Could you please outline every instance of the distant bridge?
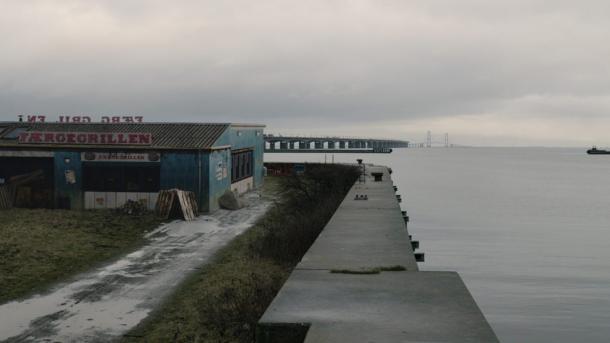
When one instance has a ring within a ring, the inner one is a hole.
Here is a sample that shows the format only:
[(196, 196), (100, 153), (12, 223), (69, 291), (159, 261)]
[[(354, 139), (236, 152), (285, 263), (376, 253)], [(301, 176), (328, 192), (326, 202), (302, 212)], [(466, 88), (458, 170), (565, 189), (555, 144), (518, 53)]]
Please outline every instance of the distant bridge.
[(393, 148), (405, 148), (409, 146), (409, 142), (401, 140), (378, 139), (364, 138), (334, 137), (316, 137), (294, 136), (285, 136), (268, 134), (264, 136), (265, 144), (265, 152), (269, 153), (278, 152), (310, 152), (333, 153), (391, 153)]

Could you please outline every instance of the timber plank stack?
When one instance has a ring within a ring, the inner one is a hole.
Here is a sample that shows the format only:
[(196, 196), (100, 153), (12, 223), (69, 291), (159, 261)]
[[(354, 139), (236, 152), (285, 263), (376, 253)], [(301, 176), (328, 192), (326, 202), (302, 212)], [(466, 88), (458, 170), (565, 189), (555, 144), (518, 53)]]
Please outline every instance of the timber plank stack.
[(44, 172), (41, 170), (37, 170), (30, 173), (19, 175), (14, 176), (9, 179), (7, 184), (3, 185), (0, 185), (0, 209), (9, 209), (13, 207), (15, 202), (15, 194), (18, 187), (25, 185), (44, 179)]
[(198, 207), (195, 195), (193, 192), (185, 191), (177, 189), (172, 189), (168, 190), (161, 190), (157, 199), (156, 210), (157, 215), (164, 219), (168, 219), (176, 215), (180, 215), (184, 220), (189, 221), (195, 220), (198, 214)]
[(12, 188), (14, 188), (9, 185), (4, 185), (0, 186), (0, 209), (8, 209), (12, 208), (13, 204), (13, 197), (14, 199)]

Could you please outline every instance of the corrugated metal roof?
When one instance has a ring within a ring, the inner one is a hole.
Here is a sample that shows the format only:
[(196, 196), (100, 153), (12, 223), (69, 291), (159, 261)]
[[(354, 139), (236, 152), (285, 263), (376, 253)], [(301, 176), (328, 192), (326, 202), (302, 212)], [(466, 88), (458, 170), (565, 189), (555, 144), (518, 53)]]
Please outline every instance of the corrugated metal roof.
[[(90, 148), (106, 148), (113, 147), (128, 148), (179, 149), (207, 149), (212, 148), (217, 140), (231, 125), (227, 123), (77, 123), (38, 123), (16, 122), (0, 122), (0, 126), (9, 126), (0, 133), (0, 147), (67, 147)], [(18, 128), (26, 128), (30, 131), (55, 132), (84, 132), (107, 133), (152, 133), (152, 142), (151, 146), (111, 145), (104, 145), (48, 144), (28, 144), (20, 143), (15, 139), (9, 139), (5, 137)]]

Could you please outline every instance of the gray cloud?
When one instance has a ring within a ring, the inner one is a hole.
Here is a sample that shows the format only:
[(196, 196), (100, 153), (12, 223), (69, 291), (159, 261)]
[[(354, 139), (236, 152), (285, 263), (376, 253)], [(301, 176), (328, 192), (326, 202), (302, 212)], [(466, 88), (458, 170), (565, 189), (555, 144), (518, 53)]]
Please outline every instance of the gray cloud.
[[(493, 125), (484, 126), (507, 144), (586, 144), (593, 138), (610, 142), (606, 135), (592, 136), (585, 125), (607, 125), (610, 106), (610, 44), (609, 3), (605, 1), (545, 1), (539, 0), (483, 1), (426, 0), (405, 2), (396, 0), (228, 1), (8, 1), (3, 1), (0, 22), (0, 119), (12, 119), (18, 113), (76, 114), (138, 113), (152, 120), (263, 122), (276, 131), (363, 133), (401, 137), (418, 134), (430, 128), (453, 132), (465, 142), (476, 144), (481, 137), (471, 132), (467, 118), (513, 124), (500, 131)], [(555, 130), (542, 129), (524, 138), (522, 126), (530, 121), (533, 126), (548, 121)], [(572, 126), (577, 131), (568, 140), (557, 125)], [(574, 116), (583, 124), (582, 128), (574, 127)]]

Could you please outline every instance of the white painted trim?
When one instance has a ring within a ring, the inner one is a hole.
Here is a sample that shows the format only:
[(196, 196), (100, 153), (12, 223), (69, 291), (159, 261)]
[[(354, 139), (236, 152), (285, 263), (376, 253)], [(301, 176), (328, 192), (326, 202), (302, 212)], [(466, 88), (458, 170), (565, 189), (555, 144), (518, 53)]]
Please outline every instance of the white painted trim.
[(113, 209), (124, 205), (127, 200), (141, 201), (144, 202), (149, 210), (154, 210), (155, 208), (158, 197), (158, 193), (154, 192), (148, 193), (150, 192), (98, 192), (86, 191), (84, 193), (85, 205), (85, 209)]
[(210, 151), (222, 150), (226, 150), (231, 148), (231, 145), (226, 145), (222, 146), (215, 146), (208, 149)]
[(238, 123), (231, 123), (230, 126), (232, 128), (246, 128), (244, 129), (251, 128), (266, 128), (266, 125), (262, 124), (256, 124)]
[(20, 150), (0, 150), (0, 157), (50, 157), (54, 157), (54, 152), (50, 151), (42, 151)]
[(246, 178), (231, 184), (231, 191), (239, 195), (243, 194), (253, 189), (254, 187), (254, 179), (253, 177), (250, 177)]

